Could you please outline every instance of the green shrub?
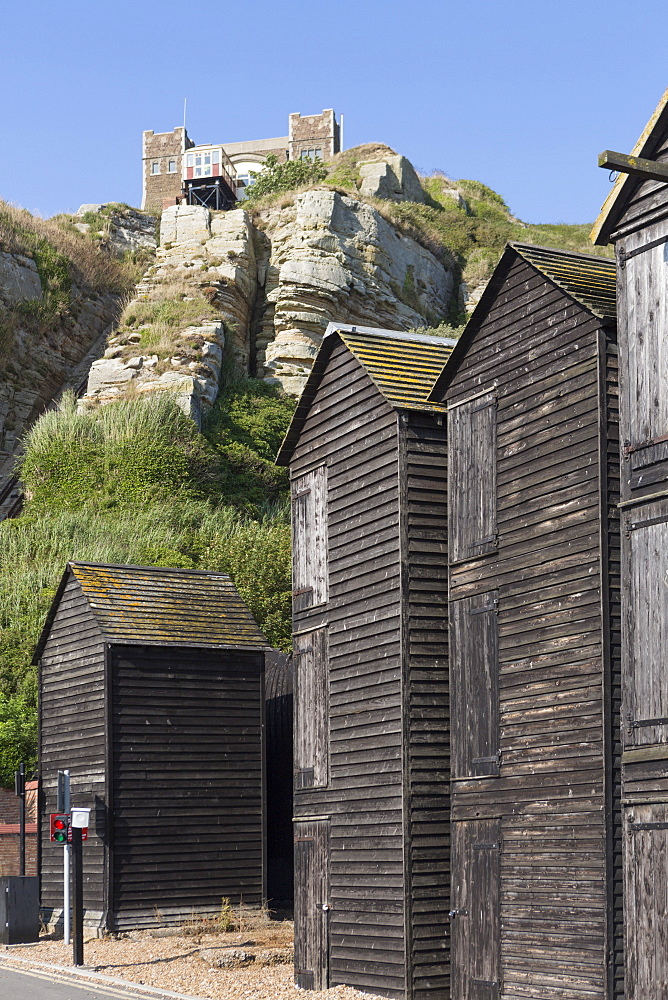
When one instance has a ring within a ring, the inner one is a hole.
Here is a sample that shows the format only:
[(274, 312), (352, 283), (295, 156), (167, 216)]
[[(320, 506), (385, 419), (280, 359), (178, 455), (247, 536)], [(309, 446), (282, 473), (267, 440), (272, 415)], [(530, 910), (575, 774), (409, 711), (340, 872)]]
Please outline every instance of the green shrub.
[(320, 182), (327, 176), (327, 170), (321, 161), (308, 159), (289, 160), (280, 164), (275, 154), (269, 154), (265, 161), (263, 170), (257, 174), (254, 184), (247, 189), (246, 199), (251, 205), (263, 198), (295, 189), (299, 187)]
[(10, 698), (0, 692), (0, 785), (7, 787), (13, 785), (15, 772), (21, 762), (25, 762), (27, 775), (32, 776), (37, 768), (37, 717), (34, 707), (18, 696)]
[(75, 396), (67, 394), (59, 409), (45, 414), (27, 436), (26, 452), (21, 464), (21, 475), (33, 510), (74, 509), (84, 506), (107, 507), (130, 506), (159, 502), (161, 497), (182, 492), (192, 496), (204, 496), (219, 477), (220, 461), (192, 423), (170, 397), (154, 396), (125, 400), (85, 412), (77, 412)]

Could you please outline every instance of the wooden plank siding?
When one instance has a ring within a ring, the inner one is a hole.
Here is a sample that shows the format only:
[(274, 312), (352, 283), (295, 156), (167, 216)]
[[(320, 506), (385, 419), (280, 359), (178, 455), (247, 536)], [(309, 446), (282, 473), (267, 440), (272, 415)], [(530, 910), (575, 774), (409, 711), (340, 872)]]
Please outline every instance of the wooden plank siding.
[(407, 862), (407, 922), (411, 932), (409, 960), (413, 1000), (439, 1000), (450, 996), (450, 760), (447, 574), (448, 548), (447, 513), (447, 457), (446, 430), (443, 419), (429, 414), (409, 413), (402, 419), (400, 440), (402, 504), (405, 573), (404, 610), (406, 623), (404, 651), (407, 677)]
[[(602, 1000), (623, 995), (620, 969), (610, 967), (612, 940), (621, 930), (619, 866), (619, 745), (612, 732), (619, 709), (618, 600), (618, 534), (615, 504), (618, 490), (616, 369), (614, 335), (596, 316), (538, 271), (520, 253), (506, 252), (493, 281), (495, 285), (466, 344), (445, 370), (442, 392), (432, 394), (456, 412), (460, 402), (494, 393), (497, 406), (496, 489), (497, 551), (450, 564), (451, 656), (454, 686), (458, 660), (478, 660), (491, 641), (486, 632), (474, 643), (470, 626), (458, 630), (456, 622), (484, 606), (487, 618), (496, 620), (499, 773), (469, 769), (470, 778), (452, 777), (452, 830), (468, 823), (499, 822), (499, 979), (492, 975), (496, 945), (477, 943), (481, 928), (466, 930), (470, 915), (457, 916), (458, 952), (453, 977), (462, 986), (456, 1000), (499, 997), (538, 1000)], [(461, 729), (477, 739), (475, 715), (484, 712), (491, 758), (494, 720), (484, 705), (494, 690), (482, 663), (473, 669), (466, 667), (468, 701), (453, 716), (453, 753), (463, 753), (458, 769), (474, 756)], [(450, 497), (469, 486), (465, 478), (456, 479), (452, 462), (448, 478)], [(468, 475), (484, 476), (488, 467), (473, 457)], [(454, 887), (467, 877), (459, 860), (452, 875)]]
[[(449, 996), (448, 946), (445, 936), (449, 878), (447, 689), (446, 586), (445, 430), (429, 412), (401, 413), (390, 404), (349, 349), (340, 341), (331, 351), (290, 460), (293, 484), (323, 463), (327, 469), (327, 513), (329, 596), (326, 608), (295, 606), (294, 623), (298, 643), (310, 644), (318, 629), (327, 627), (329, 702), (329, 782), (325, 788), (295, 788), (295, 817), (300, 828), (306, 821), (329, 822), (329, 985), (347, 984), (388, 997), (442, 1000)], [(296, 884), (295, 908), (306, 905), (307, 889)], [(305, 656), (296, 659), (297, 690)]]
[(215, 914), (223, 897), (258, 908), (265, 899), (263, 849), (263, 654), (152, 647), (113, 646), (111, 655), (112, 711), (111, 772), (113, 828), (112, 929), (121, 930), (156, 921), (156, 910), (167, 919), (194, 912)]
[(91, 921), (103, 927), (108, 903), (107, 815), (108, 793), (106, 761), (107, 741), (105, 643), (77, 581), (72, 579), (65, 588), (41, 659), (39, 726), (40, 792), (39, 829), (41, 857), (40, 874), (40, 899), (47, 921), (61, 914), (63, 902), (63, 848), (50, 842), (49, 814), (57, 809), (57, 771), (70, 768), (73, 804), (92, 806), (89, 834), (85, 847), (84, 904)]
[[(113, 931), (182, 920), (196, 912), (212, 915), (219, 911), (222, 896), (258, 908), (265, 901), (264, 639), (227, 576), (161, 568), (68, 564), (38, 646), (40, 669), (39, 742), (40, 777), (41, 899), (45, 919), (51, 924), (61, 917), (63, 848), (49, 842), (49, 813), (56, 811), (57, 771), (70, 769), (73, 805), (92, 807), (88, 838), (84, 850), (84, 902), (86, 927)], [(177, 608), (191, 597), (192, 620), (209, 616), (213, 628), (206, 634), (193, 627), (193, 646), (181, 647), (177, 641), (186, 625)], [(151, 581), (156, 574), (158, 598), (146, 631), (161, 628), (165, 645), (141, 642), (141, 615), (150, 615)], [(116, 616), (120, 628), (135, 628), (136, 642), (114, 642), (108, 631)], [(226, 649), (224, 640), (239, 624), (240, 648)], [(124, 619), (124, 603), (130, 606), (136, 625)], [(209, 600), (197, 605), (196, 597), (208, 592)], [(107, 618), (104, 632), (100, 624), (101, 607)], [(93, 597), (87, 590), (88, 580), (98, 589)]]
[[(668, 184), (629, 176), (619, 178), (594, 228), (596, 243), (614, 242), (618, 264), (618, 296), (621, 474), (621, 684), (622, 804), (625, 817), (623, 841), (624, 859), (625, 952), (627, 965), (627, 1000), (661, 1000), (668, 987), (668, 939), (665, 932), (666, 905), (666, 809), (668, 799), (668, 704), (665, 697), (665, 639), (668, 632), (668, 603), (666, 599), (668, 499), (668, 391), (666, 337), (668, 314)], [(666, 91), (634, 150), (634, 155), (664, 163), (668, 160), (668, 95)]]

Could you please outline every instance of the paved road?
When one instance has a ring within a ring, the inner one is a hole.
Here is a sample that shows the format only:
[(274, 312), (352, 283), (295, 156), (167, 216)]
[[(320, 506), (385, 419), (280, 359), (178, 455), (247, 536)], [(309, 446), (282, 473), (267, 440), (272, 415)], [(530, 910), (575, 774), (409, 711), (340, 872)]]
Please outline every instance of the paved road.
[(67, 976), (40, 970), (21, 970), (0, 965), (0, 1000), (149, 1000), (161, 1000), (160, 995), (136, 991), (113, 985), (97, 984)]

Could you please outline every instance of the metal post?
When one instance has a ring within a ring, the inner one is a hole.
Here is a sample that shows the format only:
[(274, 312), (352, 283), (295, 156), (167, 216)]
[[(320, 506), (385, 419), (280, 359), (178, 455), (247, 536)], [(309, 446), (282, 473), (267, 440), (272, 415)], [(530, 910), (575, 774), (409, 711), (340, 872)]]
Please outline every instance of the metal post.
[(19, 858), (20, 870), (19, 872), (20, 876), (25, 876), (25, 863), (26, 843), (25, 820), (26, 815), (25, 808), (25, 764), (21, 762), (15, 776), (16, 793), (19, 798), (19, 845), (20, 851)]
[(72, 837), (73, 885), (73, 962), (74, 966), (82, 966), (84, 962), (83, 917), (83, 886), (82, 853), (82, 830), (78, 827), (71, 827)]
[[(71, 935), (71, 926), (70, 911), (71, 907), (70, 892), (70, 869), (71, 847), (68, 841), (63, 848), (63, 932), (65, 944), (69, 946)], [(69, 814), (71, 809), (70, 776), (69, 770), (58, 771), (58, 790), (57, 811)]]

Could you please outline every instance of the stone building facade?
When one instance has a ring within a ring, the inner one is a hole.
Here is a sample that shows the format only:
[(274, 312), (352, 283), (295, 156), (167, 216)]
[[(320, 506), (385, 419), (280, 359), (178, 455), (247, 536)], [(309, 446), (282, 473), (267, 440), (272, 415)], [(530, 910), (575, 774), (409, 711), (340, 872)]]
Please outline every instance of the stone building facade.
[(143, 136), (142, 163), (143, 179), (142, 211), (166, 207), (167, 204), (175, 204), (182, 192), (183, 160), (184, 152), (195, 145), (188, 137), (185, 127), (181, 126), (170, 132), (157, 134), (152, 131), (144, 131)]
[[(289, 159), (312, 158), (329, 159), (340, 150), (340, 127), (333, 109), (327, 109), (316, 115), (303, 116), (299, 113), (290, 113), (288, 135), (274, 138), (224, 143), (223, 148), (235, 168), (239, 182), (236, 196), (243, 197), (244, 186), (250, 182), (252, 172), (260, 172), (268, 154), (274, 154), (281, 163)], [(142, 157), (143, 185), (142, 210), (160, 209), (176, 203), (181, 197), (183, 186), (183, 153), (197, 146), (188, 136), (183, 126), (166, 133), (144, 132)]]

